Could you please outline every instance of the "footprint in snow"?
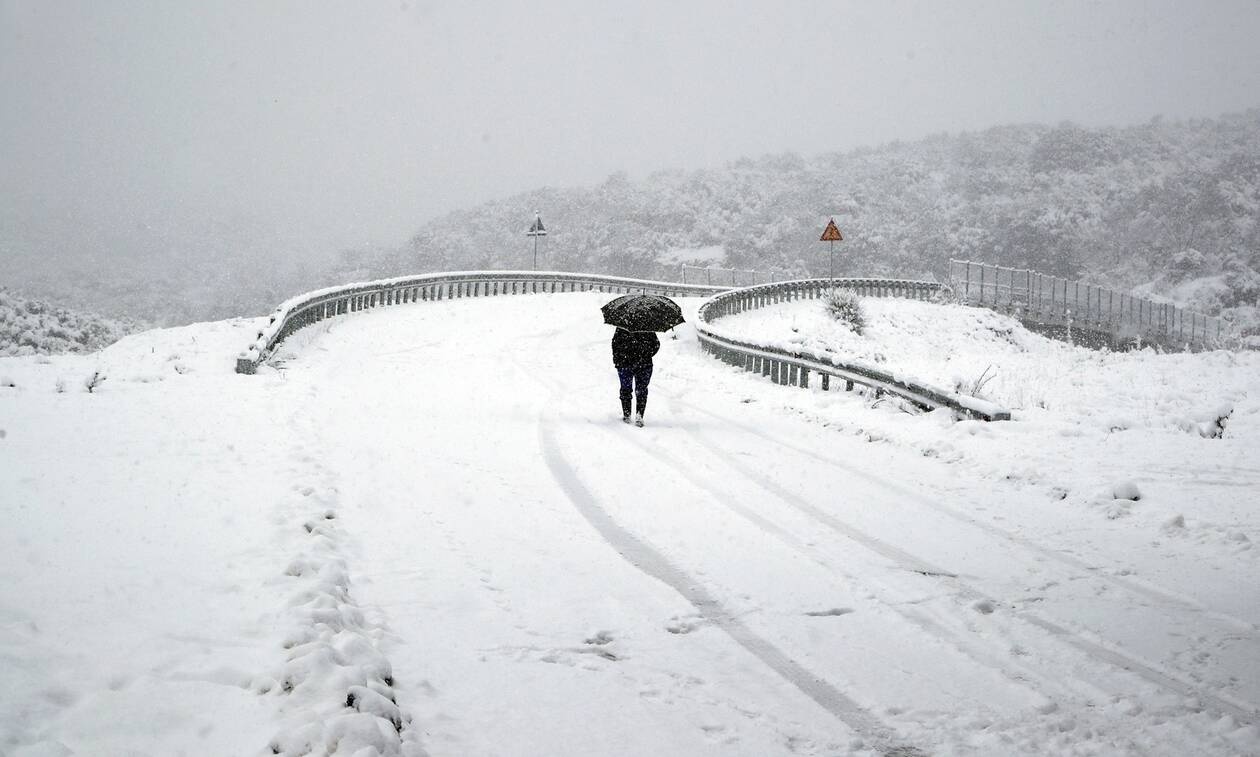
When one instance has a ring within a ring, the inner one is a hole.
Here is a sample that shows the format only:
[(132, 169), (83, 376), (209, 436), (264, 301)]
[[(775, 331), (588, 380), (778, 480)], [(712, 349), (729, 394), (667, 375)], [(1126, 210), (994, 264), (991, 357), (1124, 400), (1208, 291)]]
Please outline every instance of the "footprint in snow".
[(590, 654), (611, 661), (619, 661), (620, 657), (611, 651), (600, 646), (594, 646), (592, 647), (586, 647), (579, 650), (574, 650), (584, 654)]
[(812, 611), (808, 611), (804, 613), (806, 616), (815, 617), (825, 617), (840, 616), (852, 613), (855, 611), (851, 608), (844, 608), (839, 607), (824, 610)]
[(704, 625), (704, 620), (697, 618), (685, 618), (673, 617), (664, 626), (665, 630), (672, 634), (679, 635), (689, 634)]

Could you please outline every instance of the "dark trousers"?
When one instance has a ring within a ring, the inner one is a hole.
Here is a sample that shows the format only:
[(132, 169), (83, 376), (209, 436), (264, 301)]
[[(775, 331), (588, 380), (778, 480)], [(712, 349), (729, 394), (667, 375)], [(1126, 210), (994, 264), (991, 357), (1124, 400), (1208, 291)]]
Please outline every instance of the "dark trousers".
[(639, 415), (643, 415), (645, 411), (648, 393), (648, 388), (653, 370), (653, 364), (649, 364), (617, 369), (620, 382), (620, 399), (624, 416), (629, 416), (631, 411), (631, 397), (634, 396), (636, 400), (636, 410)]

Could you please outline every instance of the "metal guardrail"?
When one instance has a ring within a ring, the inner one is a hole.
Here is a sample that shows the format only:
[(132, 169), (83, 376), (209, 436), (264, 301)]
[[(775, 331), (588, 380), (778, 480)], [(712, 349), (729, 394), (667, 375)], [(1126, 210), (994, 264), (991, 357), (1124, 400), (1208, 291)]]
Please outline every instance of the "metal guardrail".
[(297, 330), (335, 316), (395, 305), (462, 298), (563, 292), (652, 293), (670, 296), (716, 295), (701, 306), (697, 335), (707, 350), (732, 363), (737, 354), (749, 370), (760, 370), (778, 383), (808, 386), (810, 371), (821, 375), (823, 389), (828, 389), (832, 375), (845, 381), (848, 390), (858, 383), (905, 398), (923, 407), (949, 407), (970, 416), (990, 420), (1009, 419), (1009, 413), (993, 404), (894, 376), (874, 366), (836, 360), (834, 356), (806, 355), (733, 339), (710, 327), (716, 317), (794, 299), (819, 298), (833, 285), (845, 287), (865, 296), (930, 299), (949, 289), (937, 283), (878, 279), (813, 280), (777, 283), (735, 290), (724, 287), (642, 280), (610, 276), (556, 272), (482, 271), (420, 275), (344, 285), (301, 294), (279, 305), (251, 345), (237, 356), (236, 372), (251, 375), (271, 356), (282, 341)]
[(886, 393), (901, 397), (925, 409), (946, 407), (969, 417), (989, 421), (1011, 419), (1009, 410), (987, 401), (934, 387), (858, 361), (844, 360), (835, 355), (792, 351), (753, 342), (724, 333), (713, 325), (721, 317), (788, 301), (823, 298), (833, 287), (848, 289), (866, 297), (899, 297), (924, 300), (934, 299), (949, 292), (949, 287), (933, 282), (875, 279), (817, 279), (769, 284), (727, 291), (711, 298), (701, 306), (696, 331), (704, 348), (724, 362), (771, 378), (775, 383), (809, 388), (812, 372), (819, 375), (822, 390), (829, 391), (832, 377), (843, 380), (847, 391), (859, 384), (873, 388), (877, 396)]
[(761, 271), (709, 266), (705, 267), (682, 264), (681, 269), (682, 283), (701, 283), (707, 285), (724, 285), (732, 287), (748, 286), (788, 280), (792, 278), (780, 271)]
[(533, 293), (579, 292), (594, 291), (616, 293), (644, 292), (674, 296), (702, 296), (724, 291), (727, 287), (694, 285), (597, 275), (554, 272), (482, 271), (431, 274), (396, 278), (338, 286), (301, 294), (279, 305), (252, 344), (237, 356), (236, 373), (253, 374), (271, 356), (282, 341), (297, 330), (331, 317), (386, 306), (469, 297), (504, 296)]
[(1113, 347), (1136, 343), (1149, 343), (1176, 350), (1214, 348), (1222, 344), (1229, 335), (1229, 328), (1221, 319), (1084, 283), (1051, 276), (1027, 269), (1016, 269), (966, 261), (950, 260), (950, 283), (962, 303), (989, 308), (1014, 315), (1024, 322), (1045, 326), (1076, 328), (1107, 334)]

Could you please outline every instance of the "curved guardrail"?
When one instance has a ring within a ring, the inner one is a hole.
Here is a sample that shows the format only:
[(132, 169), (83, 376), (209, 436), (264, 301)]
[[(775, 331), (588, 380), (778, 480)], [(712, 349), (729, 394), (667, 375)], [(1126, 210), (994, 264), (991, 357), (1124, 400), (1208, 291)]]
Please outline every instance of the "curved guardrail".
[(950, 291), (947, 286), (933, 282), (877, 279), (814, 279), (770, 284), (731, 290), (715, 295), (701, 306), (695, 332), (706, 350), (725, 362), (769, 377), (776, 383), (809, 388), (811, 372), (820, 375), (822, 390), (829, 390), (832, 376), (845, 381), (846, 391), (859, 384), (873, 388), (878, 396), (885, 392), (905, 399), (925, 409), (946, 407), (970, 417), (989, 421), (1011, 419), (1009, 410), (987, 401), (934, 387), (859, 361), (843, 360), (834, 354), (792, 351), (753, 342), (725, 333), (712, 325), (714, 321), (724, 316), (798, 299), (822, 299), (833, 287), (853, 290), (863, 297), (897, 297), (928, 300)]
[(725, 291), (728, 287), (692, 285), (609, 276), (555, 272), (513, 271), (482, 271), (443, 273), (403, 277), (337, 286), (301, 294), (282, 303), (271, 314), (269, 323), (258, 333), (255, 342), (237, 356), (236, 373), (254, 374), (259, 366), (269, 358), (282, 341), (295, 331), (330, 317), (384, 306), (469, 297), (499, 296), (538, 293), (593, 291), (616, 293), (642, 292), (670, 296), (703, 296)]

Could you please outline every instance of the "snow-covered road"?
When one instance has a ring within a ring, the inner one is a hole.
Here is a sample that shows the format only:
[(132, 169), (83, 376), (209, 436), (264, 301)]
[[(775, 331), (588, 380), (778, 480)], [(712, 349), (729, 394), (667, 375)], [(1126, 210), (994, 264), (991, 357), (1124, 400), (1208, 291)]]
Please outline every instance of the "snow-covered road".
[[(1040, 443), (1013, 423), (1007, 431), (933, 415), (912, 417), (851, 395), (789, 389), (731, 369), (701, 353), (689, 328), (662, 343), (644, 429), (622, 425), (598, 293), (435, 302), (339, 317), (299, 332), (281, 347), (278, 368), (249, 377), (215, 373), (188, 358), (250, 333), (252, 324), (145, 334), (114, 347), (112, 377), (97, 394), (54, 394), (51, 379), (83, 365), (83, 358), (1, 365), (29, 388), (1, 414), (2, 503), (18, 525), (1, 540), (7, 594), (0, 608), (0, 662), (35, 657), (0, 701), (0, 754), (290, 754), (521, 755), (1030, 754), (1235, 755), (1260, 753), (1260, 614), (1250, 552), (1225, 553), (1187, 540), (1158, 547), (1144, 530), (1095, 521), (1024, 481), (975, 474), (975, 466), (936, 452), (956, 430), (1015, 449)], [(91, 726), (148, 700), (168, 715), (161, 727)], [(810, 415), (820, 402), (870, 431), (853, 435)], [(122, 366), (170, 363), (178, 349), (192, 370), (128, 376)], [(94, 537), (104, 545), (69, 563), (48, 556)], [(909, 423), (928, 444), (878, 443), (881, 428), (903, 436)], [(1230, 482), (1245, 497), (1257, 493), (1243, 472)], [(68, 589), (71, 610), (40, 600)], [(75, 429), (92, 420), (109, 426), (77, 439)], [(49, 520), (25, 509), (61, 512)]]
[[(1015, 495), (989, 482), (961, 487), (950, 467), (912, 452), (882, 449), (709, 389), (717, 364), (700, 355), (691, 336), (663, 342), (645, 430), (620, 424), (604, 326), (591, 316), (606, 297), (575, 295), (542, 302), (506, 299), (380, 312), (338, 323), (293, 352), (286, 380), (307, 386), (312, 400), (302, 422), (347, 502), (345, 526), (363, 550), (354, 567), (358, 601), (383, 609), (398, 640), (387, 652), (399, 680), (424, 687), (411, 703), (434, 754), (498, 754), (510, 743), (522, 753), (751, 754), (916, 747), (930, 753), (1122, 750), (1192, 752), (1217, 738), (1202, 727), (1224, 715), (1246, 722), (1260, 693), (1254, 621), (1191, 600), (1192, 588), (1148, 583), (1112, 569), (1105, 556), (1054, 549), (984, 516), (987, 502)], [(1197, 685), (1168, 668), (1191, 648), (1212, 655), (1218, 677)], [(1196, 698), (1213, 716), (1180, 709)]]

